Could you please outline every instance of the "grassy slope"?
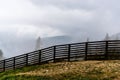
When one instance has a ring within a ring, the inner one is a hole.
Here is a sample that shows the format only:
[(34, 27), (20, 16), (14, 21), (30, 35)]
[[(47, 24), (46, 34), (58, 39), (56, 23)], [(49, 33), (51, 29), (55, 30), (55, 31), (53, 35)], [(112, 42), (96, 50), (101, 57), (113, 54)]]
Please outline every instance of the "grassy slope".
[(1, 73), (0, 74), (0, 80), (120, 80), (120, 60), (115, 60), (117, 61), (85, 61), (73, 62), (69, 62), (53, 63), (41, 65), (31, 66), (19, 69), (18, 69), (14, 71), (13, 70)]

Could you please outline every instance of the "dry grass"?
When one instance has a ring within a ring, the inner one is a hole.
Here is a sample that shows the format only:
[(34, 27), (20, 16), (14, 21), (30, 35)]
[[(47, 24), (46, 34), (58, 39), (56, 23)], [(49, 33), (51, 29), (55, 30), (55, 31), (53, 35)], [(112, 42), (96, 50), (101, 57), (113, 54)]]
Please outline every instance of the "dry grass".
[(80, 77), (78, 76), (86, 77), (91, 79), (104, 80), (120, 80), (120, 60), (117, 60), (113, 61), (87, 61), (73, 62), (69, 62), (53, 63), (43, 65), (48, 67), (45, 67), (41, 68), (41, 67), (35, 70), (30, 71), (26, 72), (17, 73), (16, 75), (20, 75), (33, 76), (44, 76), (51, 77), (57, 80), (61, 79), (65, 79), (65, 78), (69, 80), (69, 77)]

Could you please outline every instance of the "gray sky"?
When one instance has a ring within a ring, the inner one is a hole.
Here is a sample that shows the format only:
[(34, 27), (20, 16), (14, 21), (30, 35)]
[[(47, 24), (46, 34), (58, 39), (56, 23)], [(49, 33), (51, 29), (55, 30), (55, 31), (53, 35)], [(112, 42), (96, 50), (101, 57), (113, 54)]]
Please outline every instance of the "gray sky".
[(108, 33), (111, 35), (118, 33), (119, 33), (120, 25), (120, 4), (119, 6), (120, 0), (0, 0), (0, 46), (4, 51), (2, 52), (5, 52), (5, 56), (8, 56), (15, 55), (16, 51), (21, 48), (24, 40), (29, 41), (29, 39), (33, 39), (34, 40), (37, 36), (46, 37), (61, 35), (69, 35), (78, 37), (83, 36), (88, 36), (92, 39), (96, 39), (100, 40), (104, 38), (105, 34)]

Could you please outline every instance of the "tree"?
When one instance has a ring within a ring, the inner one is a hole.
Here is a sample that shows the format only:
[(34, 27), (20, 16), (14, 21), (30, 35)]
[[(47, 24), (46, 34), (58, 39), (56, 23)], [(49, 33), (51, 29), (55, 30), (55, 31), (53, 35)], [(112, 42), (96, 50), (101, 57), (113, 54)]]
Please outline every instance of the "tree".
[(2, 50), (0, 48), (0, 60), (4, 59)]
[(107, 33), (104, 40), (107, 40), (105, 41), (110, 40), (109, 34)]
[(89, 40), (91, 39), (87, 38), (87, 42), (91, 41)]
[(35, 50), (40, 50), (41, 48), (41, 38), (39, 36), (36, 42)]

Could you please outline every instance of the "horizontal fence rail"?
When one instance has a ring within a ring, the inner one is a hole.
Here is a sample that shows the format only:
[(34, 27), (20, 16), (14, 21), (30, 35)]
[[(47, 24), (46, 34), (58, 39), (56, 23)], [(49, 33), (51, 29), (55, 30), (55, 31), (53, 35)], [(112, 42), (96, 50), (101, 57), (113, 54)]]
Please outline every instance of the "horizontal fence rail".
[(51, 62), (69, 61), (82, 60), (113, 60), (120, 59), (120, 40), (111, 40), (107, 41), (98, 41), (90, 42), (76, 43), (60, 45), (52, 46), (47, 48), (32, 52), (25, 54), (10, 58), (3, 60), (0, 61), (0, 72), (3, 72), (7, 70), (13, 70), (19, 68), (20, 68), (31, 65), (46, 63)]

